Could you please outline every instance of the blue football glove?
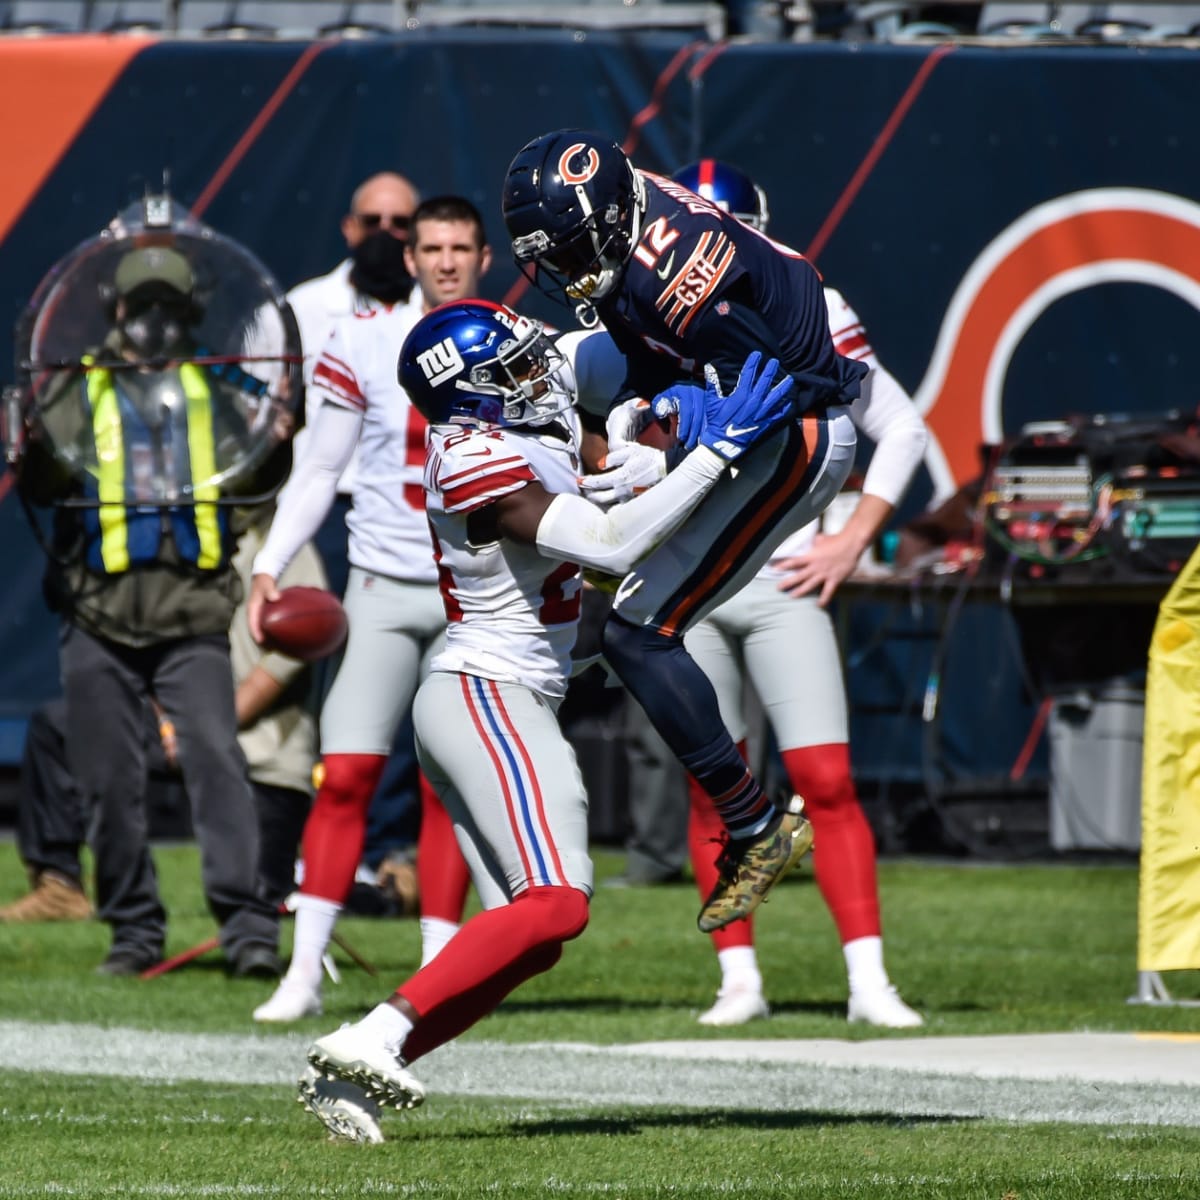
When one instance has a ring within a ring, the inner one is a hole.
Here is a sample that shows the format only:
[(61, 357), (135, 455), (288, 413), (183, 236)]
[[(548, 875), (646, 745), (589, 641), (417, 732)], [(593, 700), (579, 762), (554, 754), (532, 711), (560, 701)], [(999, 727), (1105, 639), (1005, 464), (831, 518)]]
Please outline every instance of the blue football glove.
[(705, 364), (704, 424), (697, 440), (728, 461), (736, 459), (778, 424), (792, 416), (794, 411), (788, 398), (795, 382), (789, 374), (775, 383), (778, 360), (770, 358), (759, 372), (762, 353), (755, 351), (748, 356), (734, 390), (727, 396), (722, 393), (716, 369), (710, 364)]
[(704, 410), (705, 388), (698, 384), (680, 382), (658, 395), (653, 402), (654, 416), (664, 419), (675, 413), (678, 417), (677, 442), (688, 450), (695, 449), (704, 421)]

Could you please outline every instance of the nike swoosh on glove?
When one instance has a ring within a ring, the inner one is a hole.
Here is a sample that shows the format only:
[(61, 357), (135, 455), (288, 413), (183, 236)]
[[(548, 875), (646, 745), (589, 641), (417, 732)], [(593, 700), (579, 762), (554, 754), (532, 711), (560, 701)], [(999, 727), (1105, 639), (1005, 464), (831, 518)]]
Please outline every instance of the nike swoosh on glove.
[(722, 392), (718, 374), (712, 364), (705, 364), (704, 424), (697, 440), (728, 461), (736, 459), (777, 425), (793, 416), (794, 412), (789, 397), (795, 382), (790, 375), (784, 375), (777, 383), (778, 359), (768, 359), (759, 371), (762, 354), (756, 350), (747, 357), (733, 391), (726, 395)]

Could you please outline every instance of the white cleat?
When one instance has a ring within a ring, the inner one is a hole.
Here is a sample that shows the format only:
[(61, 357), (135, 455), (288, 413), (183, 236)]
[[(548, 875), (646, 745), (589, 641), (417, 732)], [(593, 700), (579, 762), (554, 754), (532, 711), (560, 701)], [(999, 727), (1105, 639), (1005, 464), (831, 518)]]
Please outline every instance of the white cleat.
[(273, 1023), (288, 1023), (298, 1021), (306, 1017), (322, 1014), (321, 990), (285, 977), (269, 999), (253, 1010), (254, 1021)]
[(924, 1025), (923, 1017), (903, 1001), (893, 985), (866, 991), (851, 992), (848, 1004), (848, 1020), (852, 1023), (861, 1022), (880, 1027), (895, 1028), (915, 1028)]
[(346, 1025), (314, 1042), (307, 1053), (308, 1061), (321, 1074), (356, 1084), (381, 1105), (402, 1110), (418, 1107), (425, 1098), (424, 1086), (409, 1073), (401, 1059), (390, 1053), (382, 1043), (364, 1034), (360, 1025)]
[(379, 1124), (380, 1105), (368, 1096), (361, 1087), (343, 1080), (328, 1078), (309, 1065), (298, 1082), (298, 1100), (321, 1121), (333, 1138), (361, 1144), (382, 1144), (384, 1140)]
[(699, 1024), (710, 1026), (731, 1026), (745, 1024), (752, 1020), (767, 1018), (770, 1014), (770, 1009), (761, 992), (753, 989), (732, 989), (727, 991), (723, 989), (718, 991), (715, 1003), (712, 1007), (697, 1018)]

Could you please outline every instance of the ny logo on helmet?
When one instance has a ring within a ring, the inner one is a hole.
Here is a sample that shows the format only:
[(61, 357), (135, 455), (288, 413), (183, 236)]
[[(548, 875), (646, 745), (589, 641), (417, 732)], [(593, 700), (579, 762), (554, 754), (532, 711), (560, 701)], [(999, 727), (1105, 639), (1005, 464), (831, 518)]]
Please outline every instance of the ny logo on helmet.
[(452, 337), (447, 337), (419, 354), (416, 361), (431, 386), (436, 387), (457, 375), (463, 368), (465, 364)]
[[(590, 147), (581, 141), (570, 146), (562, 153), (558, 165), (558, 171), (564, 182), (571, 184), (582, 184), (593, 178), (599, 168), (600, 162), (599, 153), (594, 146)], [(583, 168), (577, 171), (571, 168), (570, 161), (586, 150), (587, 155)]]

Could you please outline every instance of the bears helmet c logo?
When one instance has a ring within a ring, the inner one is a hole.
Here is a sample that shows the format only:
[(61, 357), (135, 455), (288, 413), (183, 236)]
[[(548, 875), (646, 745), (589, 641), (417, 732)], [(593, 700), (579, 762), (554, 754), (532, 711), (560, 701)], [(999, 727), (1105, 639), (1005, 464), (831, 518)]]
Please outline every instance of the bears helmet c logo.
[[(585, 143), (575, 143), (566, 149), (561, 156), (558, 165), (558, 172), (565, 183), (574, 185), (585, 183), (595, 175), (600, 165), (599, 155), (595, 147), (587, 147)], [(574, 170), (570, 165), (571, 160), (586, 150), (587, 154), (582, 170)]]

